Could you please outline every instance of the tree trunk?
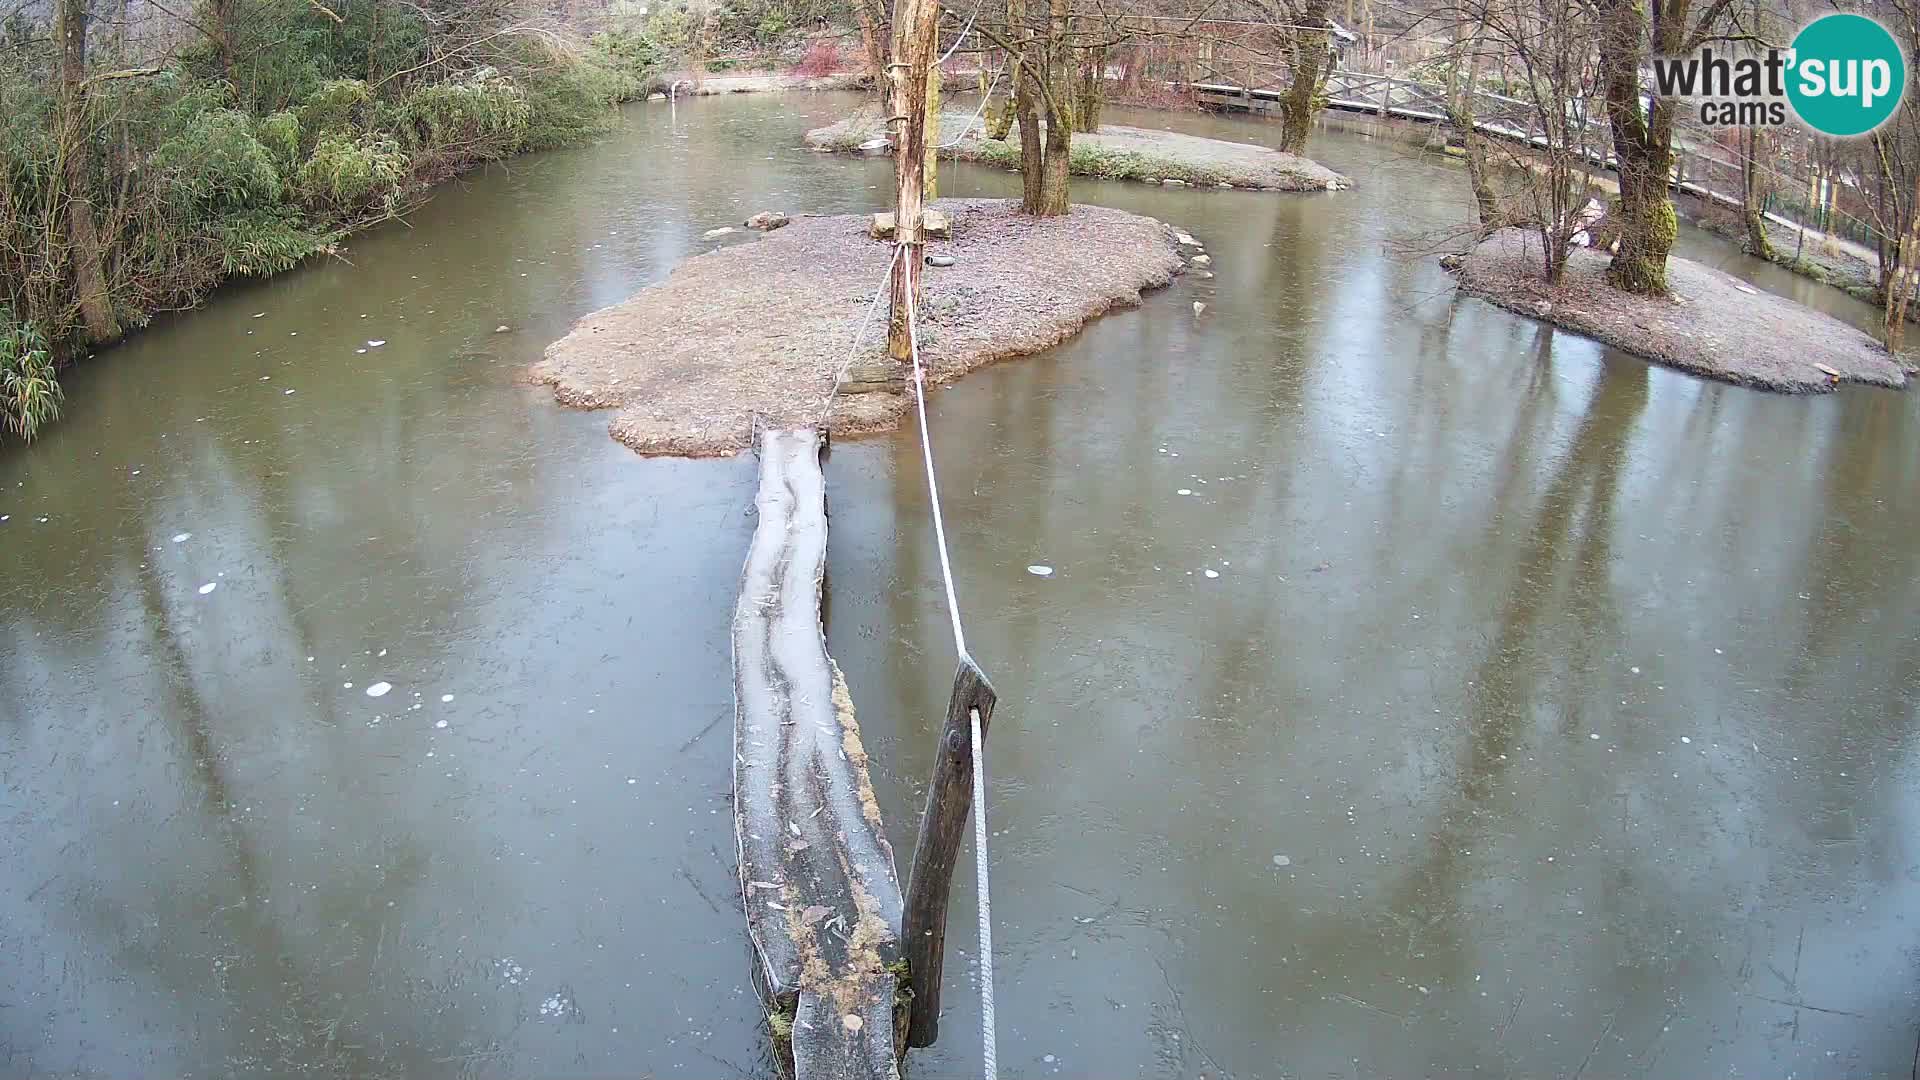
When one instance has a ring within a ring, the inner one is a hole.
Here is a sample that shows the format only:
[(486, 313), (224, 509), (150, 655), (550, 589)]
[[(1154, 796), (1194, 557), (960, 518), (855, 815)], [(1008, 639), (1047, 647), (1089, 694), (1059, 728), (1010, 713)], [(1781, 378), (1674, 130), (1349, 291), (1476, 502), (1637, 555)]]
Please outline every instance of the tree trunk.
[(1038, 216), (1044, 214), (1043, 181), (1045, 154), (1040, 128), (1038, 81), (1047, 77), (1040, 41), (1028, 25), (1026, 0), (1008, 0), (1008, 23), (1010, 31), (1021, 50), (1014, 63), (1015, 79), (1012, 106), (1021, 146), (1022, 213)]
[[(1601, 73), (1619, 180), (1619, 247), (1609, 267), (1609, 279), (1618, 289), (1643, 296), (1665, 294), (1667, 260), (1677, 235), (1677, 221), (1668, 186), (1672, 171), (1673, 102), (1666, 98), (1655, 98), (1650, 112), (1642, 107), (1638, 71), (1646, 46), (1647, 18), (1639, 0), (1607, 0), (1598, 47)], [(1684, 19), (1684, 8), (1671, 16)]]
[(1459, 86), (1457, 66), (1450, 70), (1447, 99), (1450, 124), (1461, 139), (1470, 187), (1476, 206), (1479, 239), (1483, 239), (1502, 226), (1498, 200), (1492, 188), (1485, 145), (1476, 126), (1473, 104), (1483, 60), (1474, 37), (1467, 42), (1472, 54), (1464, 87)]
[(941, 139), (942, 87), (942, 78), (938, 63), (932, 63), (929, 68), (927, 81), (925, 106), (926, 142), (924, 157), (922, 191), (927, 202), (937, 198), (937, 161), (938, 145)]
[(1105, 87), (1105, 74), (1107, 51), (1104, 45), (1087, 50), (1088, 55), (1082, 61), (1079, 84), (1076, 90), (1074, 108), (1074, 131), (1088, 133), (1097, 132), (1100, 125)]
[(1765, 133), (1758, 129), (1747, 129), (1741, 132), (1743, 196), (1743, 214), (1746, 230), (1748, 251), (1757, 257), (1771, 261), (1776, 257), (1768, 235), (1763, 212), (1766, 195), (1764, 177), (1759, 159), (1766, 146)]
[(893, 268), (888, 353), (893, 360), (905, 362), (911, 358), (908, 306), (918, 296), (923, 248), (924, 169), (933, 133), (928, 130), (926, 105), (930, 72), (936, 59), (938, 11), (935, 0), (902, 0), (895, 13), (893, 56), (890, 72), (893, 89), (892, 113), (898, 126), (894, 135), (896, 186), (895, 239), (901, 250)]
[(881, 44), (880, 28), (884, 18), (884, 12), (875, 0), (857, 0), (855, 7), (856, 18), (861, 32), (864, 57), (869, 75), (875, 80), (876, 86), (884, 95), (887, 91), (886, 74), (886, 54)]
[(1281, 99), (1282, 131), (1280, 150), (1298, 155), (1304, 154), (1314, 118), (1318, 111), (1322, 89), (1331, 64), (1329, 17), (1330, 0), (1306, 0), (1300, 7), (1299, 24), (1286, 30), (1290, 78), (1288, 89)]
[(1048, 62), (1044, 68), (1048, 81), (1047, 110), (1044, 159), (1039, 204), (1035, 212), (1037, 216), (1063, 216), (1069, 211), (1069, 168), (1073, 118), (1071, 114), (1073, 99), (1073, 71), (1067, 41), (1069, 26), (1068, 0), (1051, 0), (1047, 48)]
[(94, 142), (87, 114), (85, 78), (86, 33), (89, 14), (87, 0), (57, 0), (55, 40), (59, 53), (58, 78), (58, 107), (62, 184), (65, 190), (66, 241), (78, 305), (89, 343), (98, 345), (116, 340), (122, 332), (114, 313), (104, 270), (104, 255), (93, 210)]

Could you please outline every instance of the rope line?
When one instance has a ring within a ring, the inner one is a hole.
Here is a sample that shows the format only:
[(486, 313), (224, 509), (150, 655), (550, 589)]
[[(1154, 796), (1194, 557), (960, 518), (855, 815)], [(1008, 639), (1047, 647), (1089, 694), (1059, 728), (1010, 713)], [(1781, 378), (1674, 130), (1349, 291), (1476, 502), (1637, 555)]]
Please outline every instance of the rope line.
[(996, 86), (1002, 72), (996, 71), (986, 90), (982, 95), (981, 101), (975, 112), (961, 129), (960, 133), (952, 141), (937, 144), (937, 148), (950, 148), (957, 145), (967, 137), (974, 123), (978, 121), (990, 101), (993, 90)]
[[(979, 945), (983, 1080), (997, 1080), (997, 1049), (986, 814), (986, 769), (981, 718), (977, 708), (970, 708), (973, 785), (973, 808)], [(949, 556), (925, 404), (926, 377), (917, 336), (917, 299), (910, 288), (906, 292), (906, 323), (916, 405), (931, 507), (946, 598), (957, 653), (963, 661), (968, 657)], [(907, 246), (896, 240), (896, 252)]]
[(980, 989), (982, 1006), (983, 1072), (985, 1080), (997, 1080), (997, 1057), (992, 956), (992, 944), (985, 792), (985, 760), (980, 716), (977, 709), (970, 709), (973, 760), (974, 816), (974, 835), (976, 850), (977, 905), (981, 979)]
[(882, 298), (889, 292), (893, 267), (901, 256), (901, 248), (897, 244), (887, 266), (881, 284), (869, 304), (845, 357), (828, 388), (815, 426), (823, 429), (837, 397), (839, 388), (855, 358), (860, 343)]
[[(909, 342), (909, 351), (913, 366), (913, 380), (930, 501), (948, 609), (957, 653), (963, 657), (968, 655), (959, 611), (947, 544), (927, 421), (924, 392), (925, 378), (917, 337), (917, 303), (912, 289), (907, 289), (906, 319)], [(896, 253), (907, 245), (896, 242)]]

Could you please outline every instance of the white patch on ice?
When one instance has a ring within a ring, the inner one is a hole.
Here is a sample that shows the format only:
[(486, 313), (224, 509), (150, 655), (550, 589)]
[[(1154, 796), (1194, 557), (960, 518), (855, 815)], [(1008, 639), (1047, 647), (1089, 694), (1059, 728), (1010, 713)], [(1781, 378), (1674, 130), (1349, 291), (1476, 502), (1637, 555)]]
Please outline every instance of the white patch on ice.
[(1220, 577), (1218, 571), (1209, 568), (1204, 571), (1205, 576), (1210, 579)]
[(1690, 744), (1691, 742), (1690, 737), (1682, 736), (1680, 740), (1683, 744)]
[(1188, 488), (1182, 488), (1177, 490), (1176, 494), (1182, 496), (1189, 496), (1193, 494), (1192, 490)]
[(1600, 737), (1597, 733), (1590, 733), (1589, 736), (1590, 740), (1598, 741)]
[(1273, 864), (1279, 867), (1286, 867), (1291, 865), (1291, 858), (1283, 854), (1277, 854), (1273, 856)]
[(1034, 576), (1043, 577), (1051, 576), (1054, 569), (1050, 566), (1042, 564), (1036, 564), (1027, 566), (1027, 571)]
[(199, 587), (198, 592), (201, 595), (206, 595), (212, 593), (217, 587), (217, 582), (207, 582)]
[(442, 703), (451, 703), (454, 699), (454, 695), (450, 693), (442, 694), (440, 699)]
[(391, 684), (385, 681), (380, 681), (368, 686), (365, 690), (366, 695), (370, 697), (381, 697), (388, 693), (392, 688)]
[(435, 727), (438, 729), (444, 729), (448, 727), (448, 721), (443, 719), (436, 722)]
[(190, 539), (192, 535), (190, 532), (182, 532), (176, 534), (171, 538), (173, 543), (182, 543)]
[(366, 344), (370, 348), (376, 348), (382, 346), (387, 343), (385, 339), (369, 339)]
[(1637, 666), (1633, 666), (1629, 668), (1631, 673), (1637, 675), (1641, 673), (1641, 669)]
[(292, 395), (297, 392), (293, 389), (290, 388), (283, 391), (283, 395)]
[(251, 317), (257, 319), (263, 317), (267, 313), (263, 312), (258, 312), (260, 313), (256, 313)]

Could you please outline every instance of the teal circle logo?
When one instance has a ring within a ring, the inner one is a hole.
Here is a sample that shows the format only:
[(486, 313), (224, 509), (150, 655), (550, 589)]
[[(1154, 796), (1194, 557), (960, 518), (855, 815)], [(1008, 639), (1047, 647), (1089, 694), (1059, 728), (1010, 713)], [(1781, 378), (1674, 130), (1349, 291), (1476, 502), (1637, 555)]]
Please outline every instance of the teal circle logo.
[(1839, 137), (1868, 134), (1886, 121), (1900, 104), (1906, 81), (1906, 61), (1895, 38), (1879, 22), (1859, 14), (1828, 14), (1809, 23), (1795, 37), (1790, 54), (1787, 96), (1799, 119), (1819, 133)]

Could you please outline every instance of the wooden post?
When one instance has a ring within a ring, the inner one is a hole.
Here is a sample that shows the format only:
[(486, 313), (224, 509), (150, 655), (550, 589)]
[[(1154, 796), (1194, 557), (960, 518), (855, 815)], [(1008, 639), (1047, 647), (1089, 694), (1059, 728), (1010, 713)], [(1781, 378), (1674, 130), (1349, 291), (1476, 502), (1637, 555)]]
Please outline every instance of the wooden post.
[(907, 1045), (914, 1048), (931, 1045), (937, 1038), (942, 982), (946, 922), (952, 875), (965, 832), (972, 800), (973, 769), (970, 710), (979, 710), (983, 743), (997, 698), (989, 681), (970, 657), (961, 655), (946, 716), (939, 739), (927, 801), (912, 864), (904, 910), (902, 943), (912, 989)]
[(888, 69), (893, 89), (892, 117), (897, 188), (894, 237), (901, 250), (892, 272), (888, 354), (894, 361), (907, 362), (911, 355), (906, 313), (909, 295), (917, 295), (921, 275), (925, 166), (930, 138), (927, 121), (927, 84), (937, 45), (938, 0), (896, 0), (894, 16), (893, 60)]

